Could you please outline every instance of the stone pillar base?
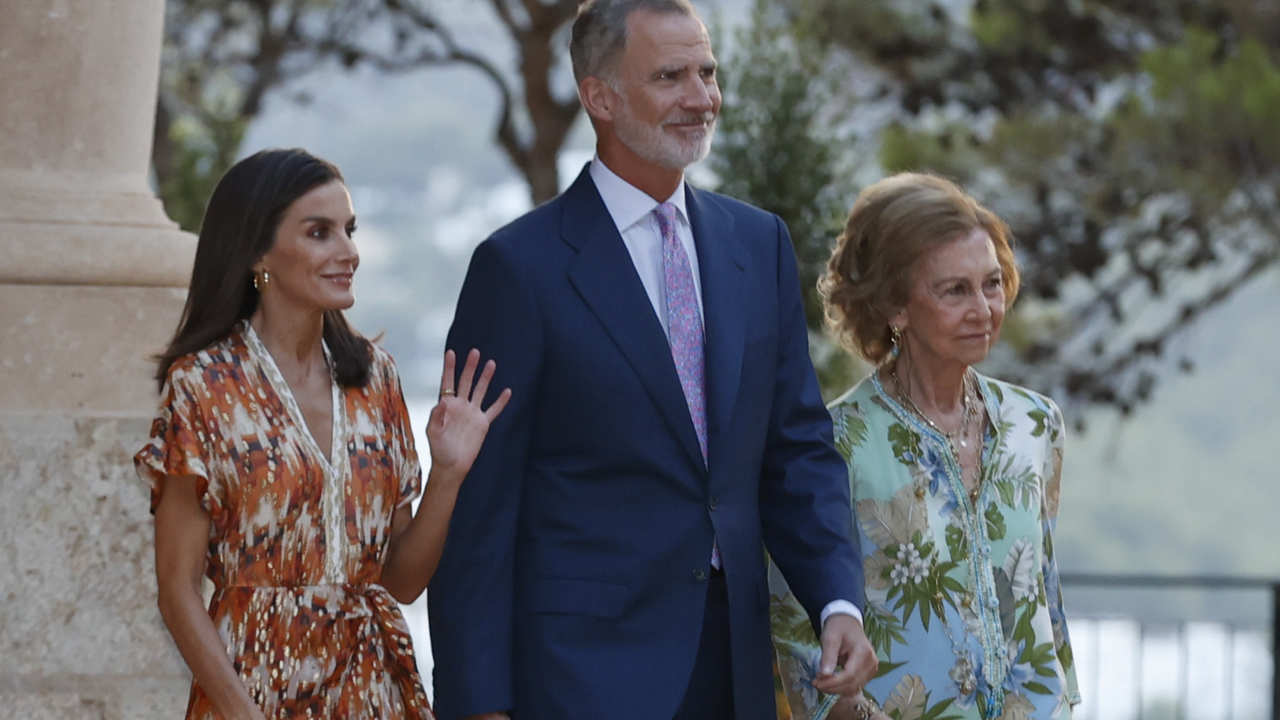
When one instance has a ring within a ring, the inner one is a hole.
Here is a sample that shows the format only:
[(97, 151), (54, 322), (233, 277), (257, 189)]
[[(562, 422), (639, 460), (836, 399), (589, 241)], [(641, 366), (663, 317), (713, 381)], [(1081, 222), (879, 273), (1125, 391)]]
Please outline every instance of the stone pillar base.
[(147, 437), (157, 398), (149, 357), (164, 347), (181, 311), (185, 290), (169, 287), (125, 287), (0, 284), (0, 398), (0, 549), (0, 719), (82, 718), (136, 720), (182, 717), (191, 679), (159, 616), (156, 601), (153, 530), (148, 490), (137, 478), (130, 459)]
[(11, 680), (0, 682), (0, 720), (132, 720), (150, 718), (170, 720), (183, 716), (189, 690), (189, 678), (178, 676), (167, 678), (128, 676), (68, 676), (53, 679)]
[(118, 718), (122, 720), (181, 717), (191, 679), (160, 619), (155, 598), (153, 527), (148, 507), (148, 490), (136, 479), (130, 458), (147, 434), (149, 418), (77, 417), (0, 412), (0, 474), (5, 502), (0, 504), (0, 546), (6, 550), (0, 568), (0, 718)]

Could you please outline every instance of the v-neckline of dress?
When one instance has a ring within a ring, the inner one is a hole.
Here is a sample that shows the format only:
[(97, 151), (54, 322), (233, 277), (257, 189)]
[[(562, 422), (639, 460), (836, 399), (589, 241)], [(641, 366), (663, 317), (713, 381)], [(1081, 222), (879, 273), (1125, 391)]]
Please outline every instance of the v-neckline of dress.
[[(243, 336), (250, 353), (262, 369), (272, 390), (281, 401), (293, 423), (298, 429), (308, 450), (319, 462), (323, 477), (323, 489), (321, 496), (325, 542), (325, 556), (324, 579), (327, 584), (344, 583), (348, 543), (345, 530), (344, 512), (347, 481), (350, 474), (350, 462), (342, 460), (346, 451), (346, 420), (342, 395), (336, 377), (331, 377), (332, 422), (330, 455), (326, 457), (321, 451), (297, 403), (291, 388), (285, 380), (273, 358), (247, 319), (243, 323)], [(322, 342), (322, 347), (327, 364), (332, 368), (333, 363), (329, 348)]]
[[(929, 436), (942, 450), (943, 455), (948, 461), (949, 476), (953, 471), (957, 480), (962, 477), (959, 459), (955, 454), (947, 437), (904, 406), (885, 387), (880, 378), (878, 370), (869, 375), (876, 392), (898, 418), (920, 434)], [(973, 371), (978, 395), (987, 416), (981, 436), (981, 446), (979, 456), (979, 476), (985, 474), (992, 452), (1004, 441), (999, 419), (999, 407), (989, 391), (983, 390), (984, 378), (980, 373)], [(981, 500), (986, 494), (986, 483), (982, 483), (976, 505), (982, 505)], [(959, 484), (963, 490), (963, 481)], [(963, 494), (967, 499), (967, 491)]]
[[(341, 395), (336, 378), (330, 377), (331, 399), (331, 426), (330, 451), (327, 456), (321, 449), (296, 399), (291, 387), (281, 372), (273, 356), (263, 343), (249, 321), (245, 319), (244, 323), (246, 343), (259, 361), (273, 390), (284, 406), (293, 424), (298, 427), (308, 448), (323, 464), (326, 471), (332, 473), (339, 467), (339, 453), (343, 444), (343, 419)], [(327, 344), (322, 339), (322, 348), (327, 365), (332, 369), (332, 357)]]

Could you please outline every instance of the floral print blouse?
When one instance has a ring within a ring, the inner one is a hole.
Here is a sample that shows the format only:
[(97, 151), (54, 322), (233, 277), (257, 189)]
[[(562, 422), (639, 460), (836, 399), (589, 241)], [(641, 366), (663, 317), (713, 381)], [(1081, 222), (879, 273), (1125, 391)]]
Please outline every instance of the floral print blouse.
[[(149, 440), (134, 458), (140, 477), (151, 484), (153, 513), (169, 476), (194, 476), (200, 503), (211, 519), (206, 573), (215, 587), (208, 611), (248, 692), (268, 718), (432, 718), (416, 665), (408, 628), (395, 600), (378, 584), (394, 511), (410, 502), (420, 492), (421, 472), (398, 378), (391, 357), (375, 345), (369, 383), (363, 388), (342, 388), (332, 383), (332, 451), (326, 458), (313, 438), (287, 383), (250, 325), (242, 321), (229, 336), (205, 349), (178, 359), (169, 370)], [(193, 684), (187, 718), (220, 718), (200, 686)]]
[[(831, 405), (837, 446), (847, 463), (865, 577), (864, 627), (880, 661), (878, 674), (863, 690), (894, 720), (1068, 720), (1079, 696), (1053, 546), (1053, 530), (1057, 516), (1064, 433), (1061, 412), (1049, 398), (979, 374), (978, 385), (989, 417), (982, 454), (981, 485), (975, 505), (962, 485), (957, 461), (947, 439), (897, 402), (874, 373)], [(824, 718), (836, 699), (820, 695), (811, 685), (820, 652), (807, 619), (775, 568), (771, 568), (772, 619), (777, 659), (780, 716), (804, 720)]]

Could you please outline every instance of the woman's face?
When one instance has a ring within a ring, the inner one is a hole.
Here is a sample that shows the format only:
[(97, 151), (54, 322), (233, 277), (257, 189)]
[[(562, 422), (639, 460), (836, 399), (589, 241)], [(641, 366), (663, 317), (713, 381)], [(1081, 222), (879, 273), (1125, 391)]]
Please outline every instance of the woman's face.
[(281, 303), (305, 311), (345, 310), (354, 304), (353, 275), (359, 264), (359, 256), (352, 237), (355, 230), (355, 217), (349, 193), (342, 182), (335, 180), (311, 190), (292, 203), (285, 211), (276, 230), (272, 247), (255, 266), (255, 271), (268, 270), (271, 279), (262, 290), (263, 303)]
[(978, 228), (965, 235), (933, 247), (917, 260), (908, 274), (908, 298), (906, 306), (893, 317), (893, 324), (903, 329), (910, 353), (924, 354), (936, 363), (974, 365), (985, 359), (998, 337), (1005, 311), (1005, 299), (1002, 274), (992, 240), (985, 230)]

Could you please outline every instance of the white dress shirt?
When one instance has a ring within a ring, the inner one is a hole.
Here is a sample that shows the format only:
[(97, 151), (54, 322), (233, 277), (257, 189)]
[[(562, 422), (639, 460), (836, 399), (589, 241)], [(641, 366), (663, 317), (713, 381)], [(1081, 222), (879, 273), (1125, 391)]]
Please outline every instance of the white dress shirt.
[[(663, 268), (663, 239), (653, 211), (660, 203), (613, 172), (596, 156), (589, 165), (589, 173), (624, 243), (665, 334), (669, 335), (665, 294), (665, 276)], [(693, 277), (700, 316), (705, 317), (697, 253), (686, 207), (685, 188), (683, 177), (671, 197), (666, 200), (677, 208), (675, 232), (688, 257)], [(823, 625), (831, 614), (848, 614), (862, 622), (862, 614), (851, 601), (834, 599), (822, 609), (820, 620)]]
[[(653, 211), (661, 204), (614, 173), (597, 157), (590, 163), (589, 172), (604, 203), (621, 236), (665, 334), (669, 335), (665, 293), (665, 275), (663, 265), (663, 238)], [(698, 259), (686, 208), (685, 186), (682, 178), (675, 192), (666, 201), (677, 207), (675, 232), (688, 257), (693, 278), (700, 317), (704, 316)]]

